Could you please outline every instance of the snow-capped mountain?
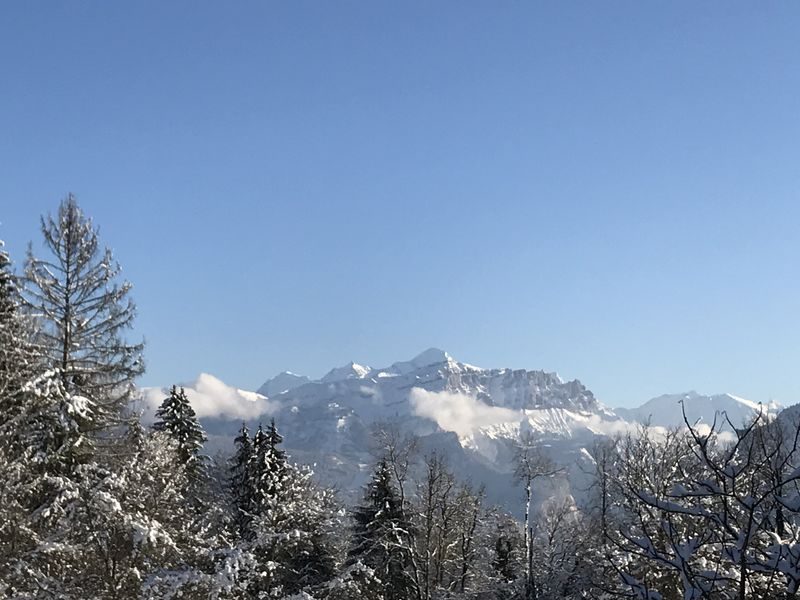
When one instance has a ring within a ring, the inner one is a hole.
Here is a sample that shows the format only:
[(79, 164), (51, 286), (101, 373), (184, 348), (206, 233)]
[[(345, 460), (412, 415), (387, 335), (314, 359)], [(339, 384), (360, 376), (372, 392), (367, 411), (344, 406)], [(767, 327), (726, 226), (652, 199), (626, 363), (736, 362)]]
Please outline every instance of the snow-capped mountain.
[(289, 391), (311, 381), (309, 377), (295, 374), (289, 371), (285, 371), (266, 381), (256, 392), (267, 397), (273, 397)]
[(333, 369), (319, 380), (323, 383), (330, 383), (347, 379), (362, 379), (372, 370), (368, 367), (360, 365), (354, 362), (350, 362), (350, 363), (341, 367)]
[[(556, 373), (519, 369), (487, 369), (460, 362), (442, 350), (431, 348), (411, 359), (376, 369), (352, 362), (332, 370), (316, 381), (286, 371), (265, 382), (256, 393), (232, 388), (206, 373), (184, 387), (209, 435), (210, 453), (217, 449), (229, 450), (237, 429), (245, 420), (252, 429), (274, 417), (294, 460), (314, 465), (320, 478), (354, 494), (366, 480), (375, 458), (370, 452), (375, 428), (387, 423), (420, 438), (420, 452), (442, 451), (461, 477), (486, 486), (489, 500), (510, 508), (518, 507), (521, 490), (516, 488), (512, 477), (514, 446), (523, 434), (533, 436), (553, 459), (566, 467), (567, 477), (537, 490), (542, 497), (557, 489), (575, 494), (586, 488), (587, 449), (599, 438), (628, 431), (648, 419), (653, 426), (678, 426), (682, 424), (679, 400), (683, 400), (690, 420), (711, 423), (716, 412), (724, 410), (735, 424), (759, 406), (755, 403), (730, 395), (704, 396), (694, 393), (658, 397), (635, 409), (608, 409), (578, 380), (564, 381)], [(152, 412), (164, 396), (160, 390), (145, 390), (145, 402)]]
[(711, 426), (716, 419), (718, 425), (722, 425), (726, 419), (735, 426), (741, 425), (760, 412), (774, 416), (781, 409), (781, 405), (773, 401), (763, 405), (731, 394), (703, 395), (693, 391), (681, 394), (667, 394), (652, 399), (640, 406), (632, 409), (620, 408), (615, 409), (615, 413), (629, 421), (667, 427), (684, 427), (684, 411), (690, 424), (703, 424)]
[(276, 406), (270, 415), (276, 418), (286, 440), (287, 447), (297, 460), (316, 463), (320, 475), (346, 489), (355, 489), (365, 480), (374, 458), (369, 452), (373, 428), (383, 423), (391, 423), (421, 437), (423, 448), (444, 450), (463, 477), (490, 484), (490, 494), (494, 500), (508, 505), (516, 495), (511, 474), (514, 442), (523, 430), (546, 440), (554, 457), (561, 462), (574, 462), (580, 449), (598, 435), (617, 429), (622, 423), (613, 413), (601, 405), (587, 388), (577, 380), (565, 382), (556, 373), (506, 369), (484, 369), (460, 362), (445, 352), (432, 348), (409, 360), (396, 362), (386, 368), (372, 368), (353, 363), (332, 370), (321, 379), (305, 383), (269, 398)]

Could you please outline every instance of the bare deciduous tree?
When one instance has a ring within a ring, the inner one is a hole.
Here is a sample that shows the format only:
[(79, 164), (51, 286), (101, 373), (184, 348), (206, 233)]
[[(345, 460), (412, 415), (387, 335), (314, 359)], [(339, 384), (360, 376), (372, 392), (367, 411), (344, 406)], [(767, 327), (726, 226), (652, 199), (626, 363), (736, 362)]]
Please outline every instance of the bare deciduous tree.
[(533, 575), (532, 554), (532, 540), (530, 518), (533, 482), (539, 479), (552, 477), (559, 473), (563, 472), (564, 468), (556, 466), (530, 432), (522, 435), (515, 452), (515, 478), (525, 489), (525, 501), (524, 524), (525, 530), (524, 539), (526, 551), (526, 598), (536, 598), (536, 586)]
[(391, 471), (404, 507), (406, 499), (406, 487), (411, 469), (418, 457), (419, 440), (417, 436), (403, 431), (397, 422), (383, 422), (375, 424), (372, 433), (372, 444), (370, 451), (377, 460), (385, 460)]

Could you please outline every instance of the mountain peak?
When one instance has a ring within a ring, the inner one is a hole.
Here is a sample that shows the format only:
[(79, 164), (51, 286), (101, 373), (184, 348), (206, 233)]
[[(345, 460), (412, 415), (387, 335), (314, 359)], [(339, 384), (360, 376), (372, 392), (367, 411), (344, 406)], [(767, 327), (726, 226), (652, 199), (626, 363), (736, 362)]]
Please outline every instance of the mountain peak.
[(371, 371), (370, 367), (358, 364), (352, 361), (342, 367), (334, 368), (319, 380), (325, 383), (330, 383), (347, 379), (362, 379)]
[(419, 367), (420, 367), (447, 362), (454, 360), (447, 352), (437, 348), (431, 347), (414, 357), (410, 362)]
[(277, 396), (309, 382), (309, 378), (305, 376), (295, 374), (290, 371), (283, 371), (274, 377), (268, 380), (258, 389), (258, 393), (268, 397)]
[(670, 427), (682, 427), (684, 423), (684, 414), (690, 423), (702, 422), (709, 426), (717, 420), (719, 425), (722, 413), (736, 425), (746, 422), (758, 413), (775, 414), (781, 409), (780, 403), (770, 402), (765, 405), (728, 393), (707, 395), (692, 391), (676, 394), (667, 394), (654, 398), (635, 408), (618, 408), (613, 410), (619, 415), (628, 420), (640, 422), (650, 422), (651, 424)]
[(410, 360), (393, 363), (390, 370), (396, 374), (404, 375), (432, 365), (457, 363), (447, 352), (440, 349), (431, 347)]

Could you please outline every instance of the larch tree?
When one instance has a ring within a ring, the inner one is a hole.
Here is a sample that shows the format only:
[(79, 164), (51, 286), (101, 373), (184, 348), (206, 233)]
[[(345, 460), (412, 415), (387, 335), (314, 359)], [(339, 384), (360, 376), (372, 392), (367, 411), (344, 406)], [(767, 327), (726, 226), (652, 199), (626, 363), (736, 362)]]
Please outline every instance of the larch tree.
[(99, 425), (110, 425), (118, 421), (132, 394), (134, 380), (143, 372), (142, 343), (129, 343), (124, 336), (132, 326), (135, 315), (135, 306), (129, 295), (131, 283), (119, 281), (120, 269), (109, 248), (101, 249), (97, 229), (79, 207), (71, 193), (61, 203), (55, 216), (41, 217), (41, 227), (47, 258), (38, 258), (29, 247), (24, 276), (24, 301), (37, 320), (36, 345), (50, 368), (57, 369), (67, 392), (87, 397), (95, 403)]

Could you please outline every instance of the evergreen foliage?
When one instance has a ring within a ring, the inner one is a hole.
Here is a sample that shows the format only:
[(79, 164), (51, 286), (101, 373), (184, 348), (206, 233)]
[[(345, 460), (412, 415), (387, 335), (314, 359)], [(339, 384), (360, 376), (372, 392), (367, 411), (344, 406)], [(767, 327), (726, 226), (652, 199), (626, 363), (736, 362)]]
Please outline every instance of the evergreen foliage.
[(353, 511), (353, 545), (349, 552), (349, 563), (353, 564), (358, 561), (373, 570), (378, 579), (383, 583), (383, 597), (389, 600), (397, 600), (418, 597), (418, 588), (412, 574), (413, 565), (412, 546), (414, 533), (412, 524), (406, 518), (399, 495), (393, 484), (393, 476), (387, 461), (383, 460), (378, 463), (372, 479), (365, 491), (364, 502)]
[(21, 300), (18, 290), (16, 278), (12, 270), (12, 265), (9, 255), (4, 249), (4, 243), (0, 239), (0, 410), (8, 419), (19, 403), (19, 396), (23, 387), (33, 375), (36, 365), (35, 355), (30, 342), (30, 329), (28, 320), (20, 309)]
[(153, 425), (153, 430), (166, 432), (174, 440), (179, 461), (190, 475), (195, 476), (203, 473), (204, 457), (201, 453), (202, 447), (207, 438), (200, 424), (185, 392), (184, 388), (172, 387), (168, 395), (164, 400), (155, 413), (156, 420)]
[(284, 491), (286, 479), (288, 475), (288, 461), (285, 451), (278, 446), (282, 441), (282, 437), (278, 434), (274, 420), (265, 432), (260, 424), (253, 440), (253, 454), (248, 469), (252, 495), (250, 506), (250, 512), (254, 515), (260, 515), (271, 509), (278, 500), (282, 491)]
[(292, 465), (281, 446), (282, 439), (273, 420), (266, 431), (260, 425), (251, 442), (247, 428), (244, 424), (235, 441), (236, 450), (230, 469), (229, 488), (240, 538), (237, 554), (237, 588), (252, 597), (299, 593), (303, 590), (320, 586), (334, 576), (336, 564), (333, 536), (338, 517), (335, 500), (331, 492), (314, 484), (310, 470)]
[[(183, 389), (174, 386), (157, 411), (154, 426), (147, 430), (135, 419), (127, 419), (127, 428), (109, 429), (140, 366), (139, 346), (126, 346), (119, 334), (130, 322), (132, 307), (126, 300), (127, 286), (110, 283), (118, 271), (107, 254), (98, 259), (96, 231), (70, 197), (61, 205), (58, 218), (43, 222), (47, 242), (57, 259), (49, 263), (29, 258), (29, 281), (34, 284), (26, 306), (19, 294), (10, 259), (0, 243), (0, 595), (11, 598), (83, 598), (362, 600), (531, 599), (756, 600), (796, 598), (800, 592), (800, 423), (788, 417), (770, 421), (760, 415), (742, 427), (700, 429), (687, 421), (682, 429), (656, 432), (648, 427), (593, 447), (589, 506), (577, 506), (571, 497), (551, 498), (535, 507), (530, 499), (533, 484), (561, 473), (531, 437), (517, 448), (516, 476), (523, 485), (525, 527), (510, 515), (483, 506), (483, 493), (458, 480), (442, 457), (434, 453), (415, 463), (416, 441), (403, 432), (384, 429), (377, 442), (383, 453), (349, 522), (333, 492), (316, 482), (311, 471), (291, 462), (274, 420), (251, 435), (245, 422), (234, 441), (235, 451), (227, 466), (217, 466), (200, 454), (206, 437)], [(77, 317), (81, 310), (107, 312), (98, 321)], [(35, 322), (28, 310), (41, 300)]]
[(253, 488), (249, 469), (254, 453), (254, 446), (247, 426), (244, 422), (237, 436), (234, 440), (234, 454), (229, 462), (228, 483), (228, 488), (232, 502), (235, 522), (240, 535), (245, 535), (250, 521), (249, 514), (253, 496)]

